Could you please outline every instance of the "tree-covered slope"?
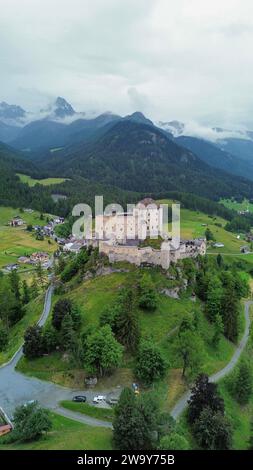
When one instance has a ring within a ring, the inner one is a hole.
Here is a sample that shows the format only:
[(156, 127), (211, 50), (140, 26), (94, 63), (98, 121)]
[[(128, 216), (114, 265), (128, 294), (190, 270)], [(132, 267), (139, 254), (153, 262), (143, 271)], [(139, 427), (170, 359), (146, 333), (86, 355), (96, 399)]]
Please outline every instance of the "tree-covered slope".
[(242, 176), (249, 179), (253, 180), (253, 159), (248, 161), (248, 162), (240, 156), (233, 155), (224, 149), (220, 148), (216, 145), (199, 138), (185, 136), (181, 136), (175, 139), (176, 143), (186, 148), (194, 153), (203, 161), (209, 165), (213, 167), (217, 168), (236, 175)]
[(212, 168), (187, 149), (178, 145), (169, 138), (164, 132), (153, 126), (128, 120), (123, 120), (117, 123), (95, 142), (69, 146), (44, 160), (42, 167), (55, 174), (70, 177), (78, 174), (86, 178), (119, 187), (126, 190), (156, 193), (175, 190), (190, 192), (213, 199), (228, 195), (238, 196), (243, 195), (251, 196), (253, 192), (253, 183), (241, 177), (237, 177), (223, 171)]

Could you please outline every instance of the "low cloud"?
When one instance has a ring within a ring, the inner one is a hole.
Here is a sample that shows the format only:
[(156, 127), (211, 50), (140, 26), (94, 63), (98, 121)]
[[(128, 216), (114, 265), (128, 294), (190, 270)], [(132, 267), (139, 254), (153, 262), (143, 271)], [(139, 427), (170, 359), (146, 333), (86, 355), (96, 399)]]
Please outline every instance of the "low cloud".
[(224, 140), (230, 138), (250, 139), (245, 129), (237, 130), (230, 130), (219, 128), (213, 128), (201, 125), (196, 122), (192, 121), (184, 124), (184, 129), (182, 134), (186, 136), (191, 136), (201, 138), (215, 143), (219, 140)]

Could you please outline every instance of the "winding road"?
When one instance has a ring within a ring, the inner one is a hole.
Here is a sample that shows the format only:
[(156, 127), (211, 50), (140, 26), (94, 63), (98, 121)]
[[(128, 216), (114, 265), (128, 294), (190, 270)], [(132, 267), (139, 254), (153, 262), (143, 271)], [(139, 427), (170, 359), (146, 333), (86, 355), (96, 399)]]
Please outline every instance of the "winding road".
[[(16, 406), (31, 400), (37, 400), (41, 405), (67, 417), (89, 425), (106, 427), (112, 428), (112, 424), (101, 420), (95, 419), (79, 413), (76, 413), (61, 407), (57, 404), (62, 400), (71, 400), (74, 394), (86, 394), (88, 404), (93, 402), (94, 392), (89, 391), (68, 389), (46, 381), (42, 381), (36, 378), (26, 376), (16, 371), (15, 368), (23, 353), (21, 346), (9, 362), (0, 367), (0, 405), (11, 418)], [(43, 326), (50, 312), (53, 289), (52, 284), (46, 292), (43, 311), (38, 323), (39, 326)]]
[[(231, 372), (237, 363), (247, 343), (249, 337), (250, 331), (250, 315), (249, 311), (250, 305), (253, 305), (253, 301), (245, 301), (244, 307), (245, 323), (245, 330), (240, 342), (235, 351), (231, 359), (225, 367), (219, 371), (209, 377), (211, 382), (217, 382)], [(187, 406), (188, 401), (191, 396), (191, 391), (189, 390), (182, 396), (171, 411), (171, 415), (175, 420), (180, 416)]]
[[(73, 412), (59, 406), (60, 400), (71, 400), (74, 394), (86, 394), (88, 404), (93, 402), (94, 392), (87, 390), (80, 390), (68, 389), (49, 382), (43, 381), (36, 378), (26, 376), (16, 371), (15, 368), (23, 353), (23, 347), (21, 346), (9, 362), (0, 367), (0, 405), (10, 417), (17, 406), (31, 400), (37, 400), (41, 405), (54, 411), (63, 416), (89, 425), (112, 428), (112, 423), (96, 419), (80, 413)], [(239, 359), (241, 354), (247, 343), (250, 331), (250, 319), (249, 308), (253, 301), (246, 301), (244, 310), (245, 318), (245, 330), (243, 336), (232, 357), (228, 364), (222, 369), (210, 377), (211, 382), (216, 382), (232, 371)], [(53, 287), (51, 284), (46, 292), (43, 311), (38, 323), (39, 327), (44, 325), (50, 312), (53, 291)], [(187, 403), (191, 395), (190, 389), (181, 397), (172, 410), (171, 414), (174, 419), (177, 419), (187, 406)]]

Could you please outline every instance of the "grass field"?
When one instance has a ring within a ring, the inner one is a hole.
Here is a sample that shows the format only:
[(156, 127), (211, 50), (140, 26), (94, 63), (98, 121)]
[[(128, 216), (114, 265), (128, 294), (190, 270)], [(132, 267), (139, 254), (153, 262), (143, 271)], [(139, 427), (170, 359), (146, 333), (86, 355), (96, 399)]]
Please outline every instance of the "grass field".
[(93, 406), (86, 403), (77, 403), (70, 401), (63, 401), (59, 403), (63, 407), (70, 410), (90, 416), (94, 418), (99, 419), (106, 421), (112, 422), (112, 421), (114, 417), (114, 412), (113, 408), (105, 408)]
[(53, 427), (51, 431), (37, 441), (23, 443), (5, 444), (1, 444), (1, 437), (0, 440), (0, 450), (112, 450), (112, 431), (108, 429), (100, 427), (93, 427), (83, 424), (77, 422), (61, 416), (54, 413), (50, 413), (52, 419)]
[(27, 175), (17, 173), (17, 175), (22, 183), (26, 183), (27, 184), (31, 187), (35, 186), (36, 184), (40, 184), (46, 186), (48, 186), (62, 183), (66, 181), (66, 178), (51, 178), (39, 179), (35, 179)]
[(232, 209), (236, 211), (243, 211), (248, 210), (249, 212), (253, 212), (253, 204), (251, 203), (246, 199), (245, 198), (242, 202), (238, 202), (234, 200), (230, 199), (221, 199), (220, 202), (221, 203), (226, 207), (230, 209)]
[[(13, 227), (8, 226), (8, 223), (11, 218), (17, 215), (21, 217), (28, 224), (37, 225), (41, 225), (46, 222), (42, 221), (38, 212), (29, 213), (25, 212), (20, 212), (20, 210), (6, 207), (0, 207), (0, 268), (8, 264), (16, 263), (19, 256), (28, 255), (36, 251), (44, 251), (51, 253), (55, 251), (56, 247), (56, 243), (50, 239), (50, 244), (48, 243), (48, 239), (41, 241), (36, 240), (34, 236), (31, 232), (26, 231), (25, 226)], [(30, 265), (28, 269), (31, 269)]]

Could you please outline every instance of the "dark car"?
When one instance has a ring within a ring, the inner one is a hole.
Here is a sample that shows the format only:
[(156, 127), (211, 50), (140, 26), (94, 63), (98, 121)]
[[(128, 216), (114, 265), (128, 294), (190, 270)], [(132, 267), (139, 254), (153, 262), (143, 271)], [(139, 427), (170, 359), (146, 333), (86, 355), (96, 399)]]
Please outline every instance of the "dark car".
[(80, 396), (74, 396), (72, 399), (73, 402), (86, 402), (86, 396), (78, 395)]

